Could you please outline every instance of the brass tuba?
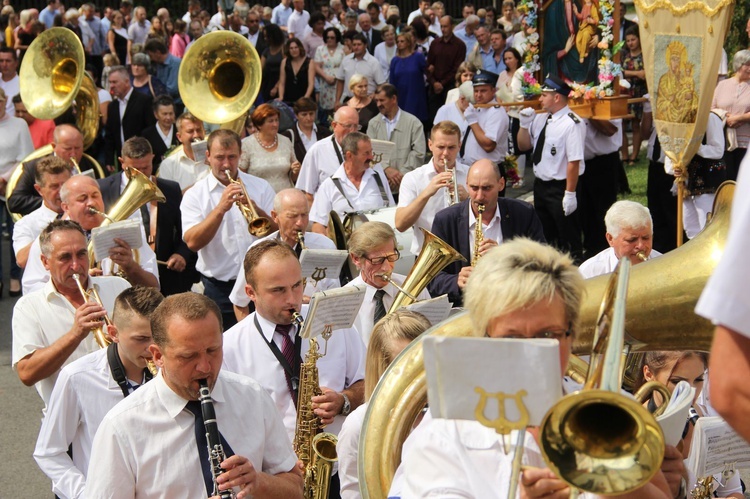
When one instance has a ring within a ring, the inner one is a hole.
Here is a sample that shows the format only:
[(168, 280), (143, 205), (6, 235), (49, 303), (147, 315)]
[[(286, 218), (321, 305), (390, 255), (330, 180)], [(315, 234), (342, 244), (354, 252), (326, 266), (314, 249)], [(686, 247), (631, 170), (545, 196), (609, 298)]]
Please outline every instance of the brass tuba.
[[(165, 202), (166, 198), (157, 186), (145, 175), (132, 167), (126, 170), (129, 180), (124, 191), (118, 200), (111, 209), (109, 213), (105, 215), (100, 227), (108, 225), (114, 222), (125, 220), (138, 210), (144, 204), (152, 201)], [(93, 247), (93, 239), (88, 245), (90, 267), (94, 267), (96, 263)]]
[(227, 123), (237, 119), (244, 116), (255, 100), (260, 89), (262, 71), (260, 57), (250, 41), (239, 34), (229, 31), (218, 31), (204, 35), (194, 42), (186, 53), (179, 70), (178, 79), (179, 92), (187, 109), (200, 119), (207, 122), (217, 124)]
[[(728, 230), (731, 204), (735, 186), (734, 182), (726, 182), (717, 190), (712, 217), (698, 236), (681, 247), (661, 257), (635, 266), (631, 273), (632, 292), (627, 305), (625, 324), (625, 341), (635, 350), (709, 350), (714, 328), (710, 322), (697, 317), (693, 311), (701, 291), (722, 255)], [(369, 402), (360, 443), (358, 467), (362, 497), (379, 499), (386, 497), (401, 456), (401, 446), (411, 430), (413, 422), (428, 401), (421, 345), (422, 336), (411, 343), (388, 368), (379, 382)], [(595, 324), (607, 277), (600, 277), (586, 281), (587, 295), (581, 310), (581, 329), (574, 345), (574, 353), (587, 354), (592, 350)], [(470, 336), (472, 322), (465, 311), (428, 330), (427, 334), (446, 336)]]

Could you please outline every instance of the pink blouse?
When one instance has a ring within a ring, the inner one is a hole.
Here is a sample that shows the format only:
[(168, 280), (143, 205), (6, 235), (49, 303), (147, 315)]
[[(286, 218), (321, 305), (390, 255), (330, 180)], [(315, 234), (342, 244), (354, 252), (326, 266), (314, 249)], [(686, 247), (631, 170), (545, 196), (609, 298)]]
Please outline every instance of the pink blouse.
[[(750, 81), (741, 83), (737, 77), (730, 77), (718, 83), (715, 90), (712, 104), (712, 108), (717, 108), (725, 110), (730, 114), (745, 114), (750, 112)], [(745, 122), (736, 129), (737, 140), (739, 148), (747, 148), (750, 143), (750, 122)]]

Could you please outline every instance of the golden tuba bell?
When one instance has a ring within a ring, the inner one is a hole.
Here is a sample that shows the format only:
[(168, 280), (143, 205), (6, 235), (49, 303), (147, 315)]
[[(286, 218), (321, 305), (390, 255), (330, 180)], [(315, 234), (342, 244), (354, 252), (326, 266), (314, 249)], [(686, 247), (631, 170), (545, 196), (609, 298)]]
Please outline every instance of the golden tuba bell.
[(216, 124), (223, 124), (244, 116), (255, 100), (260, 89), (262, 71), (260, 57), (250, 41), (239, 34), (229, 31), (220, 31), (204, 35), (194, 42), (186, 53), (179, 70), (178, 81), (179, 91), (185, 105), (195, 116), (204, 121)]
[[(126, 170), (129, 180), (124, 191), (118, 200), (111, 209), (109, 213), (105, 215), (100, 227), (108, 225), (114, 222), (125, 220), (138, 210), (143, 204), (154, 201), (162, 203), (167, 200), (159, 188), (145, 175), (132, 167)], [(93, 247), (93, 239), (88, 245), (90, 267), (93, 268), (96, 263)]]
[[(625, 323), (625, 342), (635, 350), (709, 350), (714, 326), (695, 315), (693, 311), (701, 291), (722, 255), (728, 230), (731, 204), (735, 186), (734, 182), (726, 182), (717, 190), (712, 217), (698, 236), (681, 247), (663, 256), (635, 266), (631, 273), (632, 292), (627, 303)], [(379, 382), (369, 402), (361, 436), (358, 464), (362, 497), (379, 499), (387, 496), (396, 469), (400, 462), (402, 445), (412, 428), (412, 423), (427, 403), (427, 391), (421, 344), (423, 335), (410, 344), (388, 368)], [(591, 353), (596, 319), (608, 277), (604, 276), (586, 281), (586, 298), (582, 306), (579, 333), (574, 344), (574, 353)], [(465, 311), (428, 330), (426, 334), (457, 337), (471, 335), (471, 318)]]

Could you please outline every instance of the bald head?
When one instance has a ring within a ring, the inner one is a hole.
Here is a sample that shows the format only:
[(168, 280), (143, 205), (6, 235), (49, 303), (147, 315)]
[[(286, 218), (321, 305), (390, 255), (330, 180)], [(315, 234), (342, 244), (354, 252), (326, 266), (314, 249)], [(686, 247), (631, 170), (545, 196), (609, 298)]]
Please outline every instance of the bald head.
[(61, 200), (66, 203), (72, 200), (76, 193), (82, 190), (94, 188), (99, 191), (99, 186), (96, 180), (86, 175), (74, 175), (63, 184), (60, 192)]
[(104, 205), (99, 186), (95, 180), (85, 175), (75, 175), (63, 184), (60, 193), (62, 208), (69, 219), (79, 223), (84, 230), (88, 231), (100, 225), (104, 218), (91, 210), (92, 207), (100, 212), (104, 212)]
[(354, 131), (357, 131), (357, 125), (359, 125), (359, 116), (357, 112), (354, 108), (347, 106), (343, 106), (338, 109), (334, 115), (334, 135), (338, 143), (341, 143), (345, 136)]
[(83, 153), (83, 136), (79, 130), (73, 126), (68, 124), (64, 124), (56, 127), (53, 134), (53, 148), (55, 155), (63, 159), (71, 165), (71, 158), (80, 163)]
[(478, 205), (484, 205), (488, 213), (494, 214), (497, 204), (497, 200), (500, 193), (504, 188), (505, 184), (504, 179), (497, 164), (487, 159), (483, 159), (475, 162), (471, 167), (467, 175), (467, 188), (472, 206), (475, 212)]
[(307, 198), (304, 192), (295, 188), (287, 188), (289, 189), (284, 189), (277, 193), (275, 197), (274, 196), (273, 208), (276, 213), (282, 213), (288, 206), (303, 203), (301, 202), (307, 203)]

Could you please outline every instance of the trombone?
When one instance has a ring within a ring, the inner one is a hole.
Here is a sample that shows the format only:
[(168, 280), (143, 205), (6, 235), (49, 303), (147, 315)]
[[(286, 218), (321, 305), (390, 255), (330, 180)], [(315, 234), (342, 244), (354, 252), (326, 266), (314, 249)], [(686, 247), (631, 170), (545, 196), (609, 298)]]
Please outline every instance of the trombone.
[(237, 199), (236, 204), (245, 218), (248, 224), (248, 230), (254, 237), (263, 237), (270, 231), (271, 223), (269, 219), (264, 217), (260, 217), (254, 207), (250, 197), (248, 194), (243, 182), (239, 179), (232, 178), (230, 170), (226, 169), (224, 171), (230, 183), (240, 185), (245, 201)]

